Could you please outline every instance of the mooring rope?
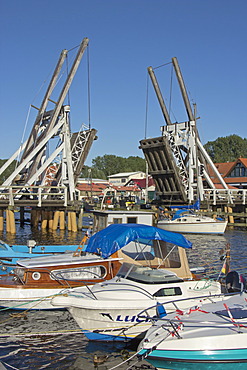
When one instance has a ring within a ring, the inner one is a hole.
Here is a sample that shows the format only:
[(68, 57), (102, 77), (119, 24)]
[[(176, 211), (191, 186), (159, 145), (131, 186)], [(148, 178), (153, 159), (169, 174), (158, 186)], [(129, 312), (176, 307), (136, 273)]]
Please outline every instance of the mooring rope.
[[(128, 362), (134, 358), (136, 356), (137, 356), (142, 349), (141, 350), (136, 352), (131, 356), (129, 357), (125, 360), (119, 364), (114, 366), (115, 367), (113, 367), (108, 370), (112, 370), (115, 369), (124, 364)], [(133, 364), (126, 369), (126, 370), (130, 369), (130, 368), (135, 365)], [(140, 360), (136, 361), (136, 364), (138, 361)]]
[(15, 313), (11, 313), (9, 318), (6, 319), (2, 321), (0, 321), (0, 324), (6, 322), (7, 322), (14, 317), (19, 317), (23, 316), (31, 310), (41, 302), (48, 298), (52, 298), (56, 296), (60, 295), (63, 293), (59, 293), (51, 295), (50, 295), (40, 298), (35, 299), (27, 302), (21, 303), (17, 305), (9, 307), (2, 308), (1, 307), (0, 312), (10, 310), (16, 309), (31, 303), (35, 303), (32, 307), (28, 308), (27, 309), (20, 312)]
[(19, 370), (19, 369), (5, 362), (1, 361), (2, 364), (6, 367), (6, 366), (10, 368), (15, 370)]

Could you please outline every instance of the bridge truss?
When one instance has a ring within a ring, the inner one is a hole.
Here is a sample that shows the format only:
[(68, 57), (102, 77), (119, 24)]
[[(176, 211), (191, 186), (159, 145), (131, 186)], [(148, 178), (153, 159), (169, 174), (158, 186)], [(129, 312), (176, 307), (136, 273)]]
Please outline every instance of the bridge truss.
[[(78, 50), (57, 101), (51, 100), (51, 95), (60, 76), (61, 70), (68, 54), (68, 50), (62, 51), (48, 87), (42, 102), (40, 108), (36, 108), (38, 112), (29, 137), (0, 169), (0, 174), (4, 172), (14, 161), (18, 164), (12, 174), (4, 181), (2, 188), (18, 185), (18, 188), (33, 185), (42, 187), (46, 186), (47, 193), (47, 186), (55, 185), (61, 188), (66, 188), (69, 200), (73, 201), (76, 197), (76, 186), (77, 180), (83, 167), (87, 156), (97, 132), (95, 129), (82, 125), (80, 131), (75, 133), (71, 133), (70, 122), (70, 106), (64, 104), (65, 99), (89, 42), (88, 38), (84, 38), (79, 46)], [(54, 104), (54, 108), (47, 111), (48, 103)], [(13, 196), (18, 197), (18, 192), (14, 192)]]

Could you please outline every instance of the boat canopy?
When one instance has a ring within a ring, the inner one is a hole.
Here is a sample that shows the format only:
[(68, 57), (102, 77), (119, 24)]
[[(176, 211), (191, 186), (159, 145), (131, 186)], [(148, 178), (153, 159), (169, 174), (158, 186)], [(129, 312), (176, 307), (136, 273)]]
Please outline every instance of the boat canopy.
[(129, 243), (133, 241), (138, 241), (142, 243), (147, 243), (151, 240), (161, 240), (166, 242), (171, 243), (184, 248), (192, 248), (192, 243), (189, 241), (181, 234), (171, 232), (155, 227), (147, 225), (139, 224), (113, 224), (100, 231), (95, 234), (89, 239), (88, 244), (85, 250), (86, 252), (95, 253), (100, 253), (103, 258), (107, 258), (111, 255), (119, 250)]

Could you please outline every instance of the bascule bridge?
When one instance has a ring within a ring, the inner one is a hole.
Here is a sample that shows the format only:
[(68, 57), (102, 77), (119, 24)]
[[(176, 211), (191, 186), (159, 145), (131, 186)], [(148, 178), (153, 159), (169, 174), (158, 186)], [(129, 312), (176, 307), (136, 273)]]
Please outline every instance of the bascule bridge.
[(22, 215), (26, 206), (31, 207), (31, 211), (34, 216), (34, 223), (41, 221), (42, 227), (46, 227), (47, 223), (53, 223), (55, 229), (60, 221), (60, 227), (64, 228), (65, 219), (68, 215), (69, 229), (76, 231), (76, 214), (81, 208), (76, 189), (77, 181), (93, 142), (96, 138), (97, 131), (83, 124), (78, 132), (72, 132), (70, 122), (70, 104), (64, 104), (73, 80), (89, 42), (88, 38), (84, 38), (79, 46), (78, 51), (67, 74), (66, 79), (58, 97), (54, 99), (52, 95), (62, 72), (62, 68), (67, 60), (68, 50), (62, 51), (43, 99), (39, 108), (32, 106), (37, 111), (37, 115), (28, 138), (5, 163), (0, 169), (1, 175), (11, 164), (15, 163), (15, 169), (0, 187), (0, 228), (3, 229), (3, 218), (6, 210), (6, 225), (7, 231), (14, 232), (14, 210), (20, 208)]
[[(172, 65), (176, 75), (181, 95), (187, 114), (187, 120), (184, 122), (172, 122), (165, 103), (153, 68), (149, 67), (148, 72), (154, 88), (166, 124), (161, 127), (162, 136), (152, 138), (146, 138), (140, 141), (140, 147), (143, 151), (148, 165), (148, 170), (155, 182), (156, 188), (156, 192), (161, 202), (166, 205), (177, 204), (184, 204), (193, 203), (198, 197), (202, 202), (206, 201), (216, 206), (218, 199), (225, 204), (232, 204), (233, 200), (229, 189), (224, 180), (201, 143), (197, 127), (197, 121), (195, 107), (192, 109), (181, 71), (178, 62), (176, 58), (172, 58)], [(209, 174), (209, 170), (221, 185), (221, 189), (216, 189), (215, 184)], [(223, 195), (218, 197), (219, 192)]]

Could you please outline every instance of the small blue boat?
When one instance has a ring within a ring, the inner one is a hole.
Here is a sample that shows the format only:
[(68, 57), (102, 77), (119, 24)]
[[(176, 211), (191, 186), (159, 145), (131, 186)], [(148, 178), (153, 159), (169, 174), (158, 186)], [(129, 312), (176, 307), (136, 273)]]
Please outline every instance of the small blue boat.
[(35, 241), (30, 241), (29, 245), (15, 245), (11, 246), (4, 242), (5, 241), (0, 240), (0, 267), (1, 273), (9, 273), (12, 268), (16, 265), (17, 260), (26, 258), (37, 257), (46, 255), (59, 253), (63, 253), (67, 251), (75, 251), (78, 247), (78, 245), (35, 245)]

